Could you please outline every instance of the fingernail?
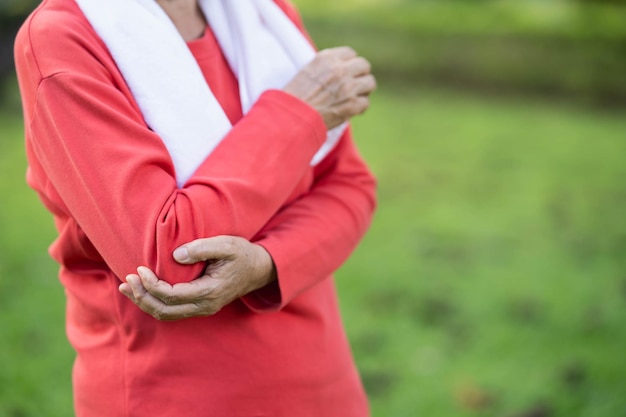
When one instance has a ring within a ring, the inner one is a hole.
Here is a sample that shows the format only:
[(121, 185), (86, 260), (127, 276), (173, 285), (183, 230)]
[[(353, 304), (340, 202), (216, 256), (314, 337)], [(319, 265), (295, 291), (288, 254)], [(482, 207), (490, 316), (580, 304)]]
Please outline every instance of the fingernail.
[(188, 260), (189, 258), (189, 254), (187, 248), (183, 246), (181, 246), (176, 249), (173, 253), (173, 257), (179, 262), (183, 262)]

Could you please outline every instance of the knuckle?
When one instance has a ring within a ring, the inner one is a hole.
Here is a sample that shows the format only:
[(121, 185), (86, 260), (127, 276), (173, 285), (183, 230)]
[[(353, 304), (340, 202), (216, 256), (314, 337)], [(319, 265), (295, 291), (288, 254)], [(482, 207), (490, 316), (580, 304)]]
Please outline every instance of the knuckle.
[(210, 287), (212, 288), (207, 288), (203, 290), (202, 295), (202, 302), (207, 304), (208, 305), (212, 304), (215, 299), (219, 298), (219, 294), (216, 287)]
[(323, 69), (323, 70), (319, 72), (316, 78), (322, 85), (327, 86), (333, 84), (338, 77), (338, 75), (335, 70), (332, 66), (330, 66)]
[(195, 302), (199, 302), (201, 303), (206, 301), (204, 300), (210, 300), (212, 299), (212, 295), (213, 289), (211, 288), (202, 288), (196, 295), (194, 303)]
[(354, 89), (350, 83), (343, 83), (338, 90), (338, 95), (343, 98), (350, 97), (353, 93)]
[(141, 293), (137, 294), (134, 294), (134, 299), (137, 305), (141, 306), (145, 304), (146, 297), (146, 293)]
[(167, 305), (171, 305), (176, 303), (175, 297), (171, 295), (165, 294), (164, 294), (159, 297), (163, 303)]
[(236, 243), (233, 237), (231, 236), (227, 236), (229, 237), (226, 237), (223, 243), (224, 244), (224, 248), (226, 252), (231, 253), (236, 250)]
[(236, 236), (229, 236), (229, 240), (231, 247), (235, 247), (239, 245), (240, 243), (240, 237)]
[(311, 62), (312, 66), (316, 67), (320, 67), (325, 65), (329, 62), (331, 62), (335, 59), (333, 51), (329, 49), (325, 49), (317, 53)]

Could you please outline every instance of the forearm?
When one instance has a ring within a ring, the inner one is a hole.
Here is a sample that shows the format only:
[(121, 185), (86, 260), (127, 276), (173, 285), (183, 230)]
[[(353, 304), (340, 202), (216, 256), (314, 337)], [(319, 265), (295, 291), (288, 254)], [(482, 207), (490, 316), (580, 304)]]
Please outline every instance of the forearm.
[[(114, 106), (94, 102), (86, 103), (73, 97), (78, 86), (66, 84), (59, 76), (40, 87), (39, 102), (30, 131), (36, 153), (49, 178), (50, 183), (65, 203), (67, 209), (116, 275), (122, 278), (140, 265), (146, 265), (155, 271), (159, 277), (173, 283), (191, 280), (201, 274), (202, 266), (181, 266), (174, 261), (171, 254), (176, 247), (195, 238), (225, 234), (252, 238), (280, 208), (309, 167), (310, 159), (324, 139), (325, 130), (322, 122), (311, 108), (290, 109), (282, 101), (285, 97), (266, 97), (245, 116), (206, 160), (182, 189), (177, 188), (171, 160), (159, 138), (140, 124), (117, 113)], [(76, 114), (91, 118), (76, 128)], [(78, 90), (104, 88), (99, 85), (79, 86)], [(105, 95), (117, 93), (107, 90)], [(90, 84), (91, 80), (78, 80)]]
[(328, 171), (320, 179), (309, 193), (277, 214), (257, 237), (255, 242), (265, 248), (271, 255), (275, 265), (278, 279), (275, 283), (249, 295), (243, 299), (250, 307), (258, 311), (273, 311), (282, 307), (302, 292), (329, 276), (348, 258), (369, 227), (375, 207), (375, 180), (359, 156), (349, 137), (344, 139), (334, 154), (320, 169)]

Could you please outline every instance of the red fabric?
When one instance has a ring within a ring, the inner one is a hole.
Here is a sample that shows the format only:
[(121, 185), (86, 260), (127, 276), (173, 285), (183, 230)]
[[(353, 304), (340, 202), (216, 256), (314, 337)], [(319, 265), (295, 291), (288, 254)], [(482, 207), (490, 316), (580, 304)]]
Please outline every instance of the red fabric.
[[(237, 83), (209, 30), (203, 38), (189, 44), (213, 92), (235, 127), (182, 188), (176, 188), (172, 161), (159, 137), (148, 129), (131, 94), (107, 50), (72, 0), (45, 0), (26, 22), (16, 40), (16, 60), (26, 122), (27, 180), (53, 215), (59, 235), (49, 252), (61, 264), (60, 277), (67, 293), (67, 335), (77, 354), (73, 375), (76, 413), (79, 417), (118, 416), (366, 416), (367, 404), (341, 324), (331, 273), (347, 258), (368, 227), (374, 207), (375, 182), (347, 133), (333, 152), (314, 169), (308, 163), (325, 138), (325, 127), (319, 114), (303, 102), (280, 91), (266, 91), (245, 117), (241, 115)], [(232, 303), (214, 316), (162, 323), (143, 313), (116, 290), (121, 279), (143, 264), (171, 283), (190, 281), (201, 273), (203, 265), (183, 266), (173, 261), (171, 253), (177, 246), (193, 239), (221, 234), (241, 235), (263, 245), (273, 257), (278, 271), (278, 282)], [(277, 3), (301, 26), (294, 11), (281, 1)]]

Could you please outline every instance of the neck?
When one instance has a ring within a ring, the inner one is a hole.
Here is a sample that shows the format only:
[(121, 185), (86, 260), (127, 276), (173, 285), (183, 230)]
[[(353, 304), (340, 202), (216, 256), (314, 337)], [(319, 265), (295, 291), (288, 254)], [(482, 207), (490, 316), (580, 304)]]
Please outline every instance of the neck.
[(205, 31), (207, 23), (203, 14), (199, 6), (198, 0), (155, 0), (170, 18), (184, 39), (188, 41), (201, 37)]

